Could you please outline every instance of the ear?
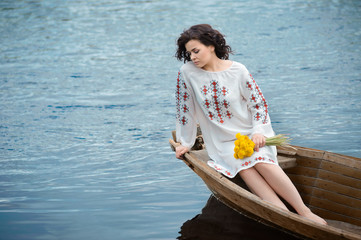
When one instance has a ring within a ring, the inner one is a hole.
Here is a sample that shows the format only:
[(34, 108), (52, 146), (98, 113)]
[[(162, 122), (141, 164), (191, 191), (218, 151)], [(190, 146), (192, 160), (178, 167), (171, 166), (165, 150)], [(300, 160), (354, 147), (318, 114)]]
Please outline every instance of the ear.
[(211, 45), (207, 46), (207, 47), (210, 52), (214, 52), (215, 47), (212, 45)]

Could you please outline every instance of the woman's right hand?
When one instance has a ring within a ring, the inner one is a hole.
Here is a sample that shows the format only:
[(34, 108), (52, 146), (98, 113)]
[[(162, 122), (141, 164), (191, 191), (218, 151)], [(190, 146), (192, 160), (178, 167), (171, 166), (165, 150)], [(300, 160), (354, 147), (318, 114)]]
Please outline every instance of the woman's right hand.
[(181, 159), (182, 159), (183, 155), (188, 152), (189, 152), (189, 148), (182, 146), (184, 145), (180, 145), (176, 147), (176, 158)]
[(257, 133), (252, 136), (252, 140), (255, 144), (255, 151), (258, 152), (259, 152), (259, 148), (264, 147), (266, 142), (266, 139), (264, 135)]

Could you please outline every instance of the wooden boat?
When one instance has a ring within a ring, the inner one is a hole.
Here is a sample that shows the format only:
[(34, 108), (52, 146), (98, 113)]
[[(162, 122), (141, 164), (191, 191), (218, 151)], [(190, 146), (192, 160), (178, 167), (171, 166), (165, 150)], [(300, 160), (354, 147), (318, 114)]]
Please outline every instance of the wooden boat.
[[(329, 225), (322, 225), (300, 216), (293, 211), (285, 211), (261, 199), (249, 191), (239, 176), (231, 180), (207, 165), (209, 158), (207, 152), (202, 143), (201, 134), (191, 151), (184, 156), (183, 161), (200, 177), (215, 196), (226, 205), (241, 213), (266, 225), (274, 227), (293, 235), (301, 239), (322, 239), (326, 240), (337, 239), (346, 239), (361, 240), (361, 159), (329, 152), (297, 146), (290, 148), (278, 147), (278, 160), (280, 165), (296, 186), (307, 206), (315, 213), (326, 219)], [(175, 131), (170, 142), (173, 149), (180, 143), (175, 143)]]

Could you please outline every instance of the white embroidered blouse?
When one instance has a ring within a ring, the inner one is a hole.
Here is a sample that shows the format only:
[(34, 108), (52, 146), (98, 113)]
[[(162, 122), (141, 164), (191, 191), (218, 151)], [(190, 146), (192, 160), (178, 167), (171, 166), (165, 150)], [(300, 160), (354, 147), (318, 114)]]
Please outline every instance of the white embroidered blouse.
[(217, 72), (212, 72), (206, 71), (197, 67), (191, 62), (184, 64), (178, 73), (176, 93), (176, 131), (177, 141), (186, 147), (191, 148), (195, 141), (197, 124), (199, 123), (202, 131), (203, 137), (210, 159), (207, 164), (225, 175), (232, 178), (240, 171), (251, 167), (260, 162), (264, 162), (278, 165), (276, 148), (268, 146), (262, 147), (259, 152), (255, 152), (252, 156), (241, 159), (234, 158), (234, 147), (235, 135), (239, 133), (250, 136), (256, 133), (260, 133), (267, 137), (275, 136), (274, 134), (268, 112), (268, 105), (260, 89), (253, 78), (244, 65), (233, 61), (231, 67), (223, 71)]

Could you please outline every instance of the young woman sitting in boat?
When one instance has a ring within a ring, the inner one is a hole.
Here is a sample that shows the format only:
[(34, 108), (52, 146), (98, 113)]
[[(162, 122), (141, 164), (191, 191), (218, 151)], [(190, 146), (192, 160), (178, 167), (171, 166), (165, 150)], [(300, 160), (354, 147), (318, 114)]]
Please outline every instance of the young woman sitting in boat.
[[(196, 136), (198, 123), (203, 133), (203, 137), (210, 159), (208, 165), (230, 178), (234, 177), (239, 174), (251, 191), (262, 199), (270, 202), (287, 211), (289, 211), (278, 195), (287, 201), (300, 215), (319, 223), (326, 224), (325, 220), (314, 214), (303, 202), (299, 193), (289, 178), (279, 166), (277, 160), (276, 146), (265, 146), (266, 137), (274, 136), (266, 100), (259, 87), (244, 65), (238, 62), (229, 60), (229, 55), (232, 51), (231, 47), (227, 45), (224, 36), (207, 24), (202, 24), (193, 26), (181, 34), (177, 41), (178, 48), (176, 54), (177, 60), (183, 60), (185, 64), (181, 68), (178, 74), (176, 94), (177, 120), (176, 129), (177, 141), (181, 143), (176, 149), (176, 157), (181, 158), (193, 146)], [(234, 142), (238, 133), (249, 136), (255, 144), (254, 155), (239, 160), (234, 157)]]

